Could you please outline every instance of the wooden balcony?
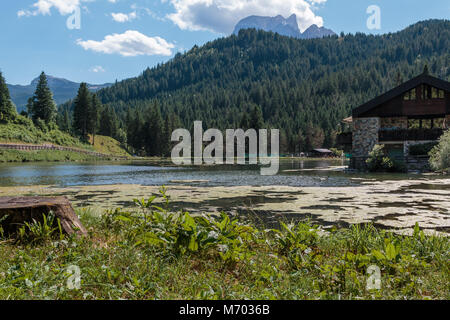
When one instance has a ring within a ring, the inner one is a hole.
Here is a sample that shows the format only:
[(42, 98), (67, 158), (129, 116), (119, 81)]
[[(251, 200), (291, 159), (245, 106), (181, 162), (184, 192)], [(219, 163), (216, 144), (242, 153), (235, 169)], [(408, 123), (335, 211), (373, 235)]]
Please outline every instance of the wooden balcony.
[(444, 130), (442, 129), (401, 129), (397, 130), (379, 130), (379, 142), (394, 141), (431, 141), (438, 140), (441, 135), (443, 134)]

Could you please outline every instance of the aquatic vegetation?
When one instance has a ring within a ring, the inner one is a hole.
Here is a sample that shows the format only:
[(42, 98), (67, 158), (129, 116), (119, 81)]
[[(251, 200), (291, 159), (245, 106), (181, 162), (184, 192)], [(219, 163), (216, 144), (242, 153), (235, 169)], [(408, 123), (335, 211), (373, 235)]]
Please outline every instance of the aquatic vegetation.
[[(80, 217), (89, 232), (88, 237), (68, 236), (59, 233), (49, 216), (47, 222), (24, 225), (22, 235), (29, 234), (29, 241), (0, 241), (0, 298), (17, 299), (274, 299), (449, 299), (450, 245), (449, 237), (426, 235), (417, 224), (411, 237), (380, 230), (369, 224), (355, 225), (349, 228), (325, 230), (307, 221), (298, 223), (282, 222), (279, 229), (265, 229), (229, 215), (193, 215), (184, 211), (169, 213), (170, 201), (166, 188), (161, 188), (159, 197), (154, 195), (143, 199), (135, 199), (136, 209), (115, 209), (98, 216), (87, 210), (78, 210)], [(79, 270), (80, 282), (78, 289), (67, 285), (74, 277), (73, 270)], [(372, 278), (379, 282), (379, 289), (368, 286)]]

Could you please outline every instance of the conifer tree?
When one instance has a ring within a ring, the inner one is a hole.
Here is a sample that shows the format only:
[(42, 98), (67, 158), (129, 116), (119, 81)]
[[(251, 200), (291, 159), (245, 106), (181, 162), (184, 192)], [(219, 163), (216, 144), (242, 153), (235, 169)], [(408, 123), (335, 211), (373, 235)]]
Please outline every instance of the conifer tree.
[(12, 120), (16, 117), (17, 113), (15, 106), (10, 97), (10, 94), (4, 78), (1, 72), (0, 73), (0, 121), (5, 122)]
[(117, 116), (114, 109), (109, 106), (104, 106), (102, 109), (100, 119), (101, 119), (99, 127), (99, 134), (111, 137), (116, 138), (119, 128), (119, 124)]
[(93, 145), (95, 142), (95, 134), (97, 133), (98, 127), (99, 118), (99, 114), (101, 107), (101, 103), (96, 94), (93, 94), (91, 103), (87, 112), (88, 120), (87, 118), (88, 133), (92, 134), (93, 140)]
[(42, 72), (39, 78), (35, 93), (32, 99), (31, 110), (28, 111), (31, 115), (34, 122), (36, 122), (39, 120), (43, 121), (47, 124), (54, 123), (56, 119), (57, 110), (56, 105), (53, 99), (53, 95), (48, 85), (47, 78), (44, 72)]
[(74, 105), (73, 120), (73, 125), (76, 133), (78, 133), (81, 137), (81, 138), (86, 140), (89, 132), (89, 127), (90, 121), (89, 119), (91, 106), (92, 104), (92, 99), (88, 90), (86, 83), (81, 83), (78, 92), (77, 96), (75, 99)]

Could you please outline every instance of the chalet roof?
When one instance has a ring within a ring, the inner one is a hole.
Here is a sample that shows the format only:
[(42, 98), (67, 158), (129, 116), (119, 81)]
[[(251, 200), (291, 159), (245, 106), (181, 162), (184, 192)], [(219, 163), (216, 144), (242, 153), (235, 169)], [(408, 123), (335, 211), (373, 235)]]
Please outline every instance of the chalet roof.
[(354, 109), (353, 109), (352, 113), (353, 117), (357, 117), (368, 111), (373, 109), (386, 102), (422, 84), (427, 84), (437, 88), (445, 91), (450, 92), (450, 82), (445, 81), (424, 73), (416, 77), (387, 92)]
[(323, 153), (334, 153), (330, 150), (326, 149), (315, 149), (311, 151), (314, 151), (312, 152)]
[(347, 124), (351, 124), (353, 122), (353, 118), (351, 117), (350, 117), (343, 119), (342, 122)]

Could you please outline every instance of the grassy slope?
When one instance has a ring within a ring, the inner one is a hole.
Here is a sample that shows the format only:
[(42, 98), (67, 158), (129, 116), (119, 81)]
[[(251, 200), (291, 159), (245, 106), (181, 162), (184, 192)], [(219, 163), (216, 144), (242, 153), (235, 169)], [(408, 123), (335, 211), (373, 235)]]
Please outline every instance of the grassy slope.
[[(417, 230), (413, 236), (401, 236), (379, 231), (372, 227), (345, 229), (319, 236), (316, 230), (309, 225), (302, 224), (278, 232), (261, 230), (251, 225), (234, 222), (225, 216), (215, 221), (210, 218), (183, 216), (178, 219), (148, 210), (145, 223), (142, 216), (118, 210), (97, 218), (85, 211), (78, 212), (90, 233), (87, 238), (66, 237), (65, 241), (54, 241), (42, 232), (36, 232), (31, 237), (15, 243), (8, 239), (0, 240), (0, 299), (250, 299), (449, 299), (449, 238), (428, 236)], [(381, 268), (381, 290), (368, 290), (366, 286), (368, 277), (367, 271), (370, 264)], [(69, 290), (66, 285), (70, 274), (65, 270), (72, 265), (79, 266), (81, 273), (81, 290)]]
[(98, 160), (98, 158), (85, 154), (76, 152), (53, 150), (24, 151), (20, 150), (4, 150), (0, 149), (0, 162), (48, 162), (79, 161)]
[[(120, 143), (112, 138), (101, 136), (96, 136), (95, 147), (89, 144), (83, 143), (78, 139), (58, 129), (43, 131), (38, 128), (28, 119), (18, 115), (17, 120), (13, 123), (4, 124), (0, 123), (0, 143), (12, 143), (35, 144), (51, 143), (57, 145), (72, 147), (118, 156), (130, 156), (124, 149), (120, 147)], [(78, 161), (93, 160), (97, 158), (88, 155), (75, 152), (63, 151), (51, 151), (47, 150), (33, 151), (7, 150), (0, 150), (0, 162), (21, 162), (44, 161)]]
[[(96, 135), (95, 138), (95, 143), (93, 146), (94, 150), (100, 153), (111, 155), (120, 156), (127, 156), (127, 157), (131, 156), (126, 150), (121, 147), (120, 142), (110, 137), (98, 135)], [(90, 135), (89, 140), (92, 145), (93, 138), (92, 140), (92, 136), (91, 137)]]
[(92, 150), (92, 147), (88, 144), (83, 143), (78, 139), (57, 129), (49, 130), (45, 132), (36, 127), (29, 119), (19, 116), (17, 122), (5, 124), (0, 123), (0, 142), (22, 143), (33, 144), (52, 143), (57, 145), (82, 148), (85, 149)]

